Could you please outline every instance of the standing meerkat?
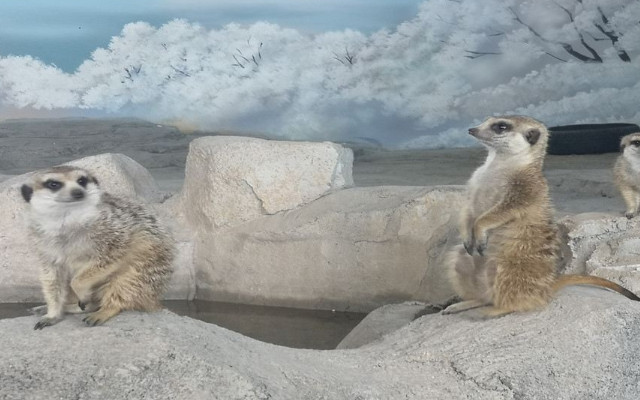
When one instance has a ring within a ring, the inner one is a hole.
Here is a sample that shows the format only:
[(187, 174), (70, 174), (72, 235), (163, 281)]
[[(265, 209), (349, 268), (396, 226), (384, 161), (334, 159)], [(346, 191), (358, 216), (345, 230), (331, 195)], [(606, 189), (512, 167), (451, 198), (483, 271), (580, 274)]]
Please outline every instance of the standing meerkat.
[(614, 168), (614, 181), (623, 198), (626, 205), (626, 209), (625, 216), (630, 219), (638, 215), (640, 208), (640, 132), (625, 135), (621, 140), (621, 154), (617, 159)]
[(448, 314), (485, 306), (492, 306), (482, 311), (485, 316), (498, 316), (513, 312), (540, 309), (549, 303), (553, 294), (564, 286), (574, 284), (585, 284), (601, 286), (614, 290), (634, 300), (640, 300), (636, 295), (616, 284), (605, 279), (593, 276), (567, 275), (557, 276), (556, 271), (559, 255), (559, 243), (556, 226), (553, 221), (548, 186), (542, 171), (549, 133), (545, 126), (537, 120), (522, 116), (490, 117), (478, 127), (469, 129), (469, 133), (480, 141), (488, 150), (487, 160), (472, 175), (467, 186), (468, 201), (461, 213), (461, 235), (465, 243), (455, 247), (449, 254), (447, 266), (452, 285), (463, 301), (449, 306), (443, 313)]
[(153, 311), (161, 308), (160, 299), (170, 279), (174, 254), (174, 244), (170, 237), (144, 207), (101, 191), (97, 179), (84, 169), (68, 166), (58, 166), (35, 174), (30, 183), (21, 186), (22, 196), (29, 205), (29, 233), (43, 262), (40, 278), (46, 303), (47, 312), (37, 323), (33, 329), (41, 329), (59, 322), (66, 312), (91, 312), (82, 320), (89, 326), (100, 325), (123, 310)]

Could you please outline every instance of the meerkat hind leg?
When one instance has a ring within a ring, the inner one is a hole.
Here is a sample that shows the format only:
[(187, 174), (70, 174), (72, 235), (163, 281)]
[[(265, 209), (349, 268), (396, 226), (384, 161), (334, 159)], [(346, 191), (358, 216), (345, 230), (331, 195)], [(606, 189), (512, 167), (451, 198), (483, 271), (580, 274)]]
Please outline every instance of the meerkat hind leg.
[(446, 315), (458, 313), (465, 311), (487, 306), (492, 304), (481, 300), (477, 300), (468, 300), (456, 303), (449, 306), (442, 311), (443, 314)]
[(95, 266), (91, 266), (85, 269), (73, 278), (70, 285), (78, 300), (78, 307), (82, 309), (91, 302), (95, 290), (113, 277), (117, 273), (120, 268), (118, 265), (110, 265), (99, 268)]
[(514, 312), (513, 310), (509, 310), (496, 307), (492, 306), (493, 307), (488, 307), (481, 310), (480, 311), (482, 315), (486, 318), (495, 318), (503, 316)]
[(111, 307), (103, 307), (98, 310), (89, 314), (89, 315), (82, 319), (84, 323), (88, 326), (94, 326), (103, 324), (105, 322), (121, 312), (121, 310), (117, 308)]

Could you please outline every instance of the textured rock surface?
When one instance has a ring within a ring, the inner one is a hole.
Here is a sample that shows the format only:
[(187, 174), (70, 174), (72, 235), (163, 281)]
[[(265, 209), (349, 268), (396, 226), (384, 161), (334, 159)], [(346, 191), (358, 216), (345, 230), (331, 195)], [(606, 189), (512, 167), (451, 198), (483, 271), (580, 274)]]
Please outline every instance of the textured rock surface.
[(381, 339), (385, 335), (392, 333), (413, 321), (420, 316), (437, 312), (436, 308), (427, 304), (419, 302), (406, 302), (398, 304), (389, 304), (376, 309), (369, 313), (336, 347), (338, 349), (354, 349), (371, 343)]
[(352, 173), (353, 154), (351, 150), (332, 143), (286, 142), (240, 137), (202, 137), (191, 142), (187, 161), (185, 182), (181, 194), (185, 214), (193, 226), (206, 228), (232, 226), (266, 215), (292, 209), (308, 203), (330, 192), (353, 184)]
[(629, 220), (627, 218), (598, 213), (590, 213), (567, 217), (560, 221), (560, 226), (565, 233), (568, 246), (567, 261), (564, 272), (569, 273), (590, 274), (600, 276), (620, 284), (636, 293), (640, 293), (640, 219), (636, 218)]
[(34, 317), (0, 320), (0, 398), (15, 399), (77, 398), (82, 399), (179, 399), (439, 399), (636, 399), (640, 389), (640, 365), (636, 362), (640, 347), (640, 304), (613, 293), (590, 288), (569, 288), (544, 311), (484, 321), (471, 321), (463, 315), (446, 316), (435, 314), (422, 317), (372, 345), (353, 350), (318, 351), (284, 348), (255, 341), (219, 327), (166, 312), (153, 314), (123, 313), (102, 327), (90, 328), (83, 327), (79, 316), (68, 317), (59, 324), (41, 331), (33, 331)]
[[(40, 262), (28, 240), (26, 225), (26, 204), (20, 194), (20, 188), (32, 174), (25, 174), (0, 182), (0, 254), (0, 302), (22, 302), (43, 301), (38, 277)], [(103, 154), (70, 162), (68, 163), (89, 169), (95, 173), (103, 190), (107, 191), (116, 195), (137, 198), (141, 201), (154, 201), (162, 198), (152, 177), (144, 168), (128, 157), (117, 154)], [(195, 291), (195, 285), (191, 260), (193, 245), (189, 243), (179, 243), (180, 254), (175, 266), (176, 272), (172, 280), (168, 299), (185, 299), (192, 298)], [(173, 224), (170, 218), (161, 219), (169, 225)]]
[(196, 237), (194, 261), (196, 266), (197, 298), (201, 299), (308, 308), (333, 309), (368, 312), (384, 304), (415, 300), (437, 303), (450, 297), (453, 293), (443, 273), (441, 262), (445, 250), (459, 241), (457, 230), (457, 212), (464, 196), (460, 187), (371, 187), (345, 189), (323, 197), (297, 209), (265, 217), (228, 229), (199, 230)]
[(29, 175), (23, 175), (0, 182), (0, 233), (0, 302), (26, 302), (42, 300), (38, 278), (40, 261), (28, 242), (25, 215), (26, 204), (20, 193), (20, 188), (27, 179)]

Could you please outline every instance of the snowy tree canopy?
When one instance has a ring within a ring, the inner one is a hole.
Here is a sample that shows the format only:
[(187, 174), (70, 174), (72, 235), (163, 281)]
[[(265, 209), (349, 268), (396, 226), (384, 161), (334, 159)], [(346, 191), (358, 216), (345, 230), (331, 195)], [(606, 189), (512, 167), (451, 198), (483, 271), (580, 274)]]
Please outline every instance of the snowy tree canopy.
[(390, 31), (380, 31), (368, 36), (356, 31), (330, 32), (313, 36), (265, 22), (244, 26), (230, 24), (219, 30), (208, 30), (195, 23), (178, 19), (156, 28), (144, 22), (128, 23), (106, 48), (99, 48), (71, 75), (28, 56), (0, 57), (0, 100), (4, 105), (50, 109), (78, 108), (122, 113), (162, 122), (168, 120), (184, 121), (204, 129), (243, 129), (297, 139), (342, 140), (365, 136), (390, 145), (420, 147), (466, 146), (474, 143), (466, 136), (466, 128), (492, 114), (528, 114), (550, 125), (593, 122), (640, 121), (640, 2), (633, 0), (430, 0), (423, 3), (417, 16)]

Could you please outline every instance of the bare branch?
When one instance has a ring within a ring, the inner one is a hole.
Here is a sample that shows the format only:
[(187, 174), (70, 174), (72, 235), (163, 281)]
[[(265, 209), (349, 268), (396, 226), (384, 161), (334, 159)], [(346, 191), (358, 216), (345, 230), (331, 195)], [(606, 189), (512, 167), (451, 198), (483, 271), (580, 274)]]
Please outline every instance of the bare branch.
[[(134, 75), (138, 75), (141, 71), (142, 65), (136, 66), (130, 65), (129, 67), (125, 67), (124, 70), (126, 74), (126, 75), (124, 79), (129, 79), (127, 80), (133, 81), (133, 79)], [(124, 80), (120, 82), (124, 82)]]
[(190, 74), (173, 66), (174, 65), (170, 65), (170, 66), (174, 71), (187, 77), (190, 77)]
[(351, 54), (348, 49), (349, 48), (345, 47), (345, 55), (341, 56), (334, 52), (334, 59), (335, 59), (340, 62), (344, 65), (353, 65), (355, 62), (355, 55)]
[[(247, 62), (250, 62), (250, 60), (243, 55), (241, 51), (237, 48), (236, 49), (239, 54), (241, 58)], [(234, 57), (235, 59), (235, 56)]]
[[(544, 42), (559, 45), (568, 53), (577, 59), (584, 62), (602, 62), (601, 58), (597, 52), (587, 44), (580, 32), (578, 34), (582, 45), (591, 53), (591, 57), (576, 51), (570, 43), (553, 40), (544, 37), (532, 27), (524, 22), (520, 18), (512, 7), (508, 8), (514, 16), (514, 19), (519, 23), (526, 27), (530, 32)], [(571, 21), (573, 21), (573, 16), (566, 8), (559, 6), (569, 14)]]
[(598, 38), (594, 36), (594, 35), (589, 32), (588, 33), (588, 34), (591, 38), (591, 40), (596, 41), (605, 41), (610, 40), (607, 38)]
[(467, 53), (469, 53), (469, 55), (467, 55), (463, 56), (470, 59), (474, 59), (482, 57), (488, 55), (500, 55), (503, 53), (499, 52), (480, 52), (467, 50), (463, 50)]
[(568, 62), (567, 60), (560, 58), (548, 52), (545, 52), (545, 54), (546, 54), (553, 58), (563, 62)]
[(238, 66), (244, 69), (245, 68), (243, 64), (237, 59), (235, 55), (232, 55), (234, 59), (236, 62), (236, 63), (231, 65), (236, 66)]
[[(594, 26), (610, 40), (620, 59), (625, 62), (629, 62), (631, 61), (630, 57), (626, 51), (620, 47), (619, 42), (619, 35), (615, 31), (611, 29), (607, 30), (601, 25), (594, 22)], [(601, 7), (596, 7), (599, 13), (602, 21), (605, 26), (609, 27), (609, 21), (607, 17), (604, 13)]]

